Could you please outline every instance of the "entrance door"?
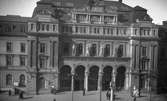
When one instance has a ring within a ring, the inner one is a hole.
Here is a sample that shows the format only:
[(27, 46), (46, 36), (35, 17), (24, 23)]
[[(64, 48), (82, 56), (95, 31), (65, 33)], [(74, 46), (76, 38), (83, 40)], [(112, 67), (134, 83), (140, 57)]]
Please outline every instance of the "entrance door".
[(120, 67), (117, 69), (116, 82), (116, 88), (117, 90), (121, 90), (124, 89), (125, 83), (125, 71), (126, 71), (125, 67)]

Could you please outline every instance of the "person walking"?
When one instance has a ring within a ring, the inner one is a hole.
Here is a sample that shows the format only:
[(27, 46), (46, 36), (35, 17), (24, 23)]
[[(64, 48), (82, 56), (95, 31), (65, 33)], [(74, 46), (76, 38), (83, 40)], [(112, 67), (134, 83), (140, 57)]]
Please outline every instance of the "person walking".
[(85, 87), (83, 90), (83, 96), (85, 96)]
[(138, 98), (139, 92), (139, 91), (136, 87), (135, 85), (133, 88), (132, 95), (133, 101), (136, 101), (137, 96)]

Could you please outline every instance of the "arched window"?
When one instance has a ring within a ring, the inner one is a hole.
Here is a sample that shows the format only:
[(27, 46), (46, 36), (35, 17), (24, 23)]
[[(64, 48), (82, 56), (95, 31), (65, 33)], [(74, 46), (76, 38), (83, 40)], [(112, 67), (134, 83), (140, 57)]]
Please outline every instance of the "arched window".
[(6, 77), (6, 85), (12, 85), (12, 75), (11, 74), (7, 74)]
[(20, 78), (19, 85), (21, 87), (25, 87), (25, 75), (23, 74), (21, 74), (19, 80)]

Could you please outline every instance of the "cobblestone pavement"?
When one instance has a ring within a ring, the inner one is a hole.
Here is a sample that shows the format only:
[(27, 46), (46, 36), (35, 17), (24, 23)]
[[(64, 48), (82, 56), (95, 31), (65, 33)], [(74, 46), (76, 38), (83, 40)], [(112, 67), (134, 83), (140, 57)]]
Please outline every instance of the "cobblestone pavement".
[[(22, 99), (18, 99), (18, 96), (17, 95), (13, 96), (9, 96), (6, 94), (0, 94), (0, 101), (53, 101), (53, 99), (56, 99), (56, 101), (72, 101), (72, 93), (70, 92), (61, 92), (63, 93), (59, 93), (55, 95), (51, 94), (47, 94), (35, 95), (33, 97), (27, 96), (26, 98)], [(87, 95), (83, 96), (81, 91), (77, 91), (79, 92), (74, 92), (73, 101), (100, 101), (100, 96), (99, 92), (89, 92), (85, 94)], [(148, 95), (141, 95), (143, 96), (139, 98), (138, 97), (136, 101), (167, 101), (167, 95), (151, 95), (151, 100), (150, 100)], [(116, 99), (113, 101), (133, 101), (131, 97), (130, 97), (128, 93), (116, 93)], [(109, 101), (106, 98), (106, 92), (102, 92), (102, 101)]]

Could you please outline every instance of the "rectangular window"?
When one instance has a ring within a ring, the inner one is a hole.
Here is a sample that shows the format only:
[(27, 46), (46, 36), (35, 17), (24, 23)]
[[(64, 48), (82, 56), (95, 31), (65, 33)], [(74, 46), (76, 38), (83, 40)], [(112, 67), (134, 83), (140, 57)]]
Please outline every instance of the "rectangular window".
[(56, 31), (56, 25), (53, 25), (53, 31)]
[(20, 43), (20, 51), (24, 53), (26, 50), (26, 44), (24, 43)]
[(25, 59), (25, 56), (20, 56), (20, 66), (25, 66), (25, 61), (26, 63)]
[(64, 43), (63, 51), (64, 55), (65, 56), (69, 56), (69, 55), (70, 49), (69, 51), (70, 44), (68, 43)]
[(91, 48), (90, 49), (90, 53), (89, 51), (90, 55), (91, 56), (96, 56), (97, 54), (97, 44), (92, 44)]
[(106, 44), (104, 50), (104, 57), (110, 56), (110, 44)]
[(6, 48), (7, 52), (12, 52), (12, 42), (7, 42), (7, 47), (6, 45), (7, 50)]
[(6, 64), (9, 65), (13, 65), (13, 56), (11, 55), (6, 55)]
[(49, 31), (49, 24), (46, 25), (46, 30)]
[(40, 43), (40, 53), (45, 53), (46, 51), (46, 44), (44, 43)]
[(146, 56), (146, 51), (147, 53), (146, 49), (147, 48), (143, 46), (142, 49), (142, 56)]
[(45, 29), (45, 25), (43, 23), (42, 25), (42, 31), (46, 30)]
[(44, 62), (46, 62), (45, 57), (40, 57), (39, 62), (40, 69), (41, 68), (45, 68), (46, 64), (45, 66), (46, 63)]
[(76, 45), (76, 56), (81, 56), (83, 53), (83, 44), (81, 43), (77, 44)]
[(135, 35), (137, 35), (137, 29), (135, 29), (134, 32)]
[(34, 24), (31, 24), (31, 30), (33, 30)]

